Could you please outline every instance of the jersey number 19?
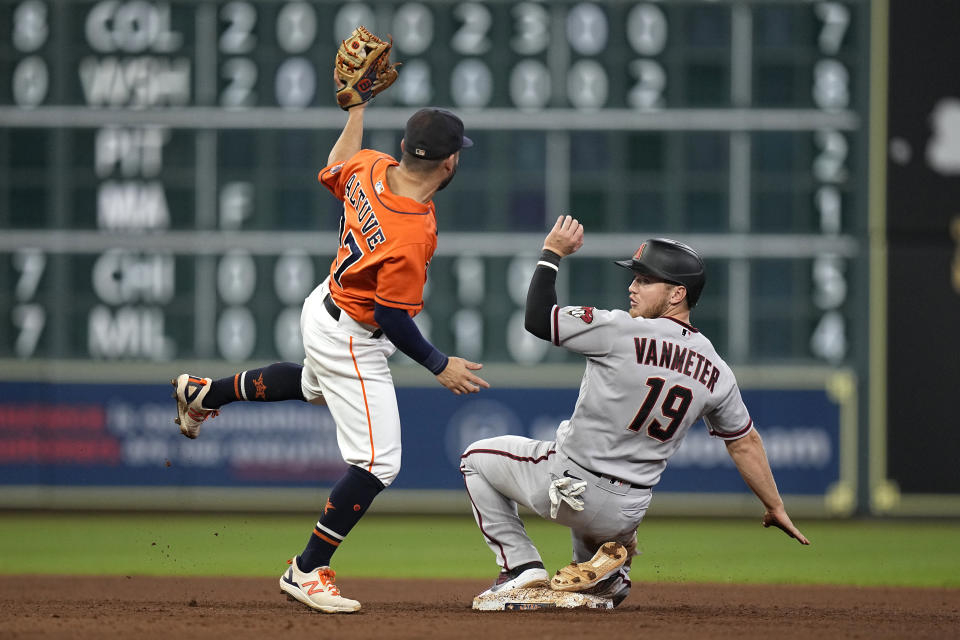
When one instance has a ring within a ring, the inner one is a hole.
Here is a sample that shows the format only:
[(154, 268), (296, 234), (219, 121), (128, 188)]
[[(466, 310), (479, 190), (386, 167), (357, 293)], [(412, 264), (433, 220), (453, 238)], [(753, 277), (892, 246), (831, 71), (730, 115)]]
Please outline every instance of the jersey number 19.
[[(692, 401), (693, 393), (689, 388), (679, 385), (674, 385), (667, 393), (660, 407), (660, 412), (664, 418), (671, 419), (665, 427), (655, 418), (651, 420), (646, 430), (649, 436), (663, 443), (673, 437), (683, 420)], [(662, 392), (666, 382), (663, 378), (652, 377), (645, 380), (649, 390), (639, 410), (627, 429), (639, 432), (647, 421)]]

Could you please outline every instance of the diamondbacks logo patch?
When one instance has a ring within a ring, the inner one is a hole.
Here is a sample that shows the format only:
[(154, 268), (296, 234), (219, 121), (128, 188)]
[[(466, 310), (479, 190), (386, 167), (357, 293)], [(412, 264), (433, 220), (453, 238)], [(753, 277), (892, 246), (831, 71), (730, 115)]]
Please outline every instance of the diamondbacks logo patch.
[(569, 310), (567, 313), (573, 317), (580, 318), (584, 323), (588, 324), (592, 323), (594, 317), (593, 315), (594, 307), (577, 307)]

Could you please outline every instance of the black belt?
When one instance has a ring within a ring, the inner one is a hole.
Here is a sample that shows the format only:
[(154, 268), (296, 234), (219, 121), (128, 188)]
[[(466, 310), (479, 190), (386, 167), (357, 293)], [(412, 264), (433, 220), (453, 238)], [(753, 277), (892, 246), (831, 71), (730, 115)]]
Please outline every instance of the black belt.
[[(327, 293), (323, 300), (324, 307), (334, 320), (339, 321), (342, 312), (341, 310), (332, 299), (331, 293)], [(371, 338), (377, 338), (381, 337), (383, 333), (382, 329), (378, 328), (371, 333)]]
[(585, 467), (568, 456), (567, 457), (576, 464), (584, 470), (600, 479), (605, 480), (611, 483), (615, 483), (628, 486), (632, 488), (644, 490), (653, 488), (651, 486), (636, 484), (627, 482), (619, 478), (614, 477), (598, 473)]

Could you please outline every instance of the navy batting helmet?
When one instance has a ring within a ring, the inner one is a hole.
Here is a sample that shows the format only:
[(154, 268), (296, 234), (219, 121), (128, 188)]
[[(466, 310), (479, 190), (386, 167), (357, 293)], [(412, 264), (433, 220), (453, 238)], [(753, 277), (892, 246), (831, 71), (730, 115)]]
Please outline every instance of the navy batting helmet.
[(649, 275), (670, 283), (684, 286), (687, 290), (687, 298), (690, 309), (696, 305), (705, 283), (705, 273), (703, 261), (691, 247), (675, 240), (664, 238), (652, 238), (643, 243), (632, 258), (628, 260), (614, 261), (617, 265), (644, 274)]

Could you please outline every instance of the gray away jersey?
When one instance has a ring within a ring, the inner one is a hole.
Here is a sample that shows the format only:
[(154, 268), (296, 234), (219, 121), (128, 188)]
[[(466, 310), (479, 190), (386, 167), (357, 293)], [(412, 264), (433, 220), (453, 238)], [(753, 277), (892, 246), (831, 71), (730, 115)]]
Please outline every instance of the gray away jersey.
[(647, 319), (631, 317), (626, 311), (554, 306), (551, 312), (551, 338), (554, 344), (587, 356), (586, 365), (576, 406), (570, 419), (561, 423), (557, 431), (557, 446), (568, 456), (585, 468), (635, 484), (653, 486), (657, 484), (670, 456), (676, 451), (692, 424), (703, 417), (711, 435), (730, 440), (745, 436), (752, 429), (752, 422), (732, 372), (708, 339), (691, 326), (669, 318)]

